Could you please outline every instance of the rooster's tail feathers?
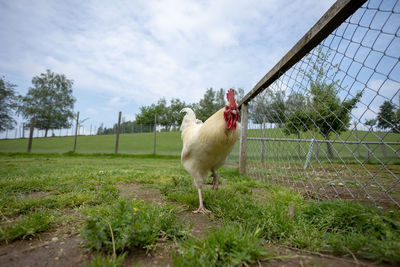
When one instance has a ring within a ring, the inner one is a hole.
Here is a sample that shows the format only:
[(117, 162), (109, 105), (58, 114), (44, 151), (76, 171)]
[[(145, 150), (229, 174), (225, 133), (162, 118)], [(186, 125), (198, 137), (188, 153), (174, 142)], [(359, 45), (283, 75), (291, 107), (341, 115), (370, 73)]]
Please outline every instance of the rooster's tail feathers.
[(180, 129), (182, 131), (186, 129), (189, 126), (193, 124), (197, 124), (202, 123), (201, 121), (196, 119), (196, 116), (194, 112), (191, 108), (183, 108), (180, 112), (186, 113), (186, 114), (183, 119)]

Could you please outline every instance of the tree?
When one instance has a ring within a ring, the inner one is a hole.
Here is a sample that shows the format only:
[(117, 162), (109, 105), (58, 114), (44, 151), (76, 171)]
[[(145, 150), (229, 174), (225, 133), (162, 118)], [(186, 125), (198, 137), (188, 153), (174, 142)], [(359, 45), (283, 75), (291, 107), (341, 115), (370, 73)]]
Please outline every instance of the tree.
[(288, 115), (298, 110), (304, 110), (306, 106), (306, 99), (304, 95), (300, 93), (294, 92), (292, 92), (287, 98), (286, 102), (285, 103), (285, 107), (286, 115)]
[(353, 97), (342, 101), (339, 96), (339, 81), (333, 79), (338, 70), (336, 65), (334, 66), (330, 65), (327, 60), (330, 56), (329, 52), (325, 54), (322, 50), (322, 46), (317, 49), (317, 56), (315, 60), (309, 58), (311, 66), (307, 71), (301, 70), (308, 79), (310, 88), (306, 107), (303, 111), (304, 115), (299, 115), (301, 112), (289, 117), (286, 126), (286, 133), (291, 133), (294, 126), (304, 125), (297, 129), (302, 131), (309, 129), (317, 130), (326, 139), (328, 157), (333, 158), (333, 153), (331, 144), (329, 141), (331, 132), (338, 134), (348, 129), (350, 122), (350, 113), (355, 107), (362, 97), (362, 93), (358, 93)]
[(73, 109), (76, 100), (72, 94), (72, 89), (73, 81), (69, 79), (68, 80), (64, 74), (58, 74), (46, 69), (46, 73), (42, 73), (38, 76), (33, 77), (32, 81), (33, 87), (30, 88), (26, 96), (22, 97), (22, 105), (18, 107), (18, 112), (22, 114), (25, 119), (29, 119), (35, 116), (35, 127), (39, 129), (45, 130), (45, 137), (47, 137), (48, 129), (56, 129), (67, 128), (71, 126), (71, 120), (74, 116)]
[(15, 92), (15, 85), (5, 80), (4, 76), (3, 78), (0, 78), (0, 132), (8, 129), (12, 129), (16, 121), (12, 118), (13, 111), (17, 108), (18, 104), (18, 97)]
[(138, 114), (136, 114), (136, 122), (137, 124), (152, 125), (154, 124), (154, 120), (156, 112), (156, 106), (157, 105), (153, 104), (149, 106), (141, 106), (140, 109), (140, 113)]
[(179, 112), (183, 109), (183, 108), (187, 106), (185, 102), (181, 101), (182, 100), (175, 98), (177, 99), (171, 99), (169, 109), (169, 116), (171, 120), (171, 125), (178, 126), (180, 126), (182, 122), (184, 114)]
[(370, 120), (365, 120), (365, 125), (369, 126), (372, 131), (373, 131), (373, 127), (377, 124), (377, 119), (368, 119)]
[(197, 106), (195, 111), (197, 119), (198, 119), (204, 122), (206, 120), (218, 110), (221, 108), (216, 105), (216, 92), (212, 89), (214, 88), (211, 88), (207, 89), (203, 97), (199, 102)]
[(278, 124), (280, 128), (284, 123), (286, 119), (285, 118), (286, 107), (285, 106), (285, 92), (282, 90), (273, 91), (269, 88), (268, 88), (255, 99), (250, 107), (251, 111), (250, 113), (250, 117), (254, 123), (258, 124), (262, 124), (265, 116), (266, 122)]
[(389, 129), (394, 132), (400, 132), (400, 109), (395, 110), (395, 105), (393, 104), (389, 101), (385, 101), (380, 107), (380, 110), (377, 116), (378, 127), (382, 129)]

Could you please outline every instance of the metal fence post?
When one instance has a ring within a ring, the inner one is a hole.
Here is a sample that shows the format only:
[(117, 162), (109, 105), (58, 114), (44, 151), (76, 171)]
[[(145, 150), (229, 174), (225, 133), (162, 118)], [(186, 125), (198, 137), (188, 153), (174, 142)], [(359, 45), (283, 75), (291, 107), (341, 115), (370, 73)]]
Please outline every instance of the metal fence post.
[(382, 153), (384, 158), (385, 157), (386, 159), (387, 155), (385, 147), (385, 144), (383, 140), (384, 136), (383, 138), (383, 135), (381, 131), (378, 131), (379, 138), (381, 143)]
[(79, 110), (77, 113), (76, 124), (75, 135), (74, 139), (74, 143), (73, 152), (77, 151), (76, 150), (77, 140), (78, 131), (79, 123)]
[(245, 174), (246, 172), (246, 154), (247, 140), (248, 120), (248, 105), (247, 103), (243, 103), (241, 107), (241, 131), (240, 138), (239, 159), (239, 173), (241, 174)]
[(35, 118), (33, 118), (35, 117), (31, 118), (30, 125), (30, 131), (28, 143), (28, 147), (27, 152), (30, 153), (31, 151), (32, 143), (34, 128)]
[(122, 113), (121, 111), (119, 112), (118, 123), (116, 131), (116, 137), (115, 152), (113, 153), (118, 154), (119, 140), (120, 129), (121, 117)]
[[(354, 122), (354, 129), (357, 141), (358, 141), (360, 140), (358, 135), (357, 124), (358, 123)], [(358, 143), (357, 145), (358, 157), (361, 157), (360, 150), (360, 144)]]
[[(265, 147), (265, 143), (263, 139), (261, 142), (261, 163), (265, 162), (264, 161)], [(264, 115), (263, 119), (262, 130), (262, 137), (264, 140), (265, 136), (265, 130), (266, 118)]]

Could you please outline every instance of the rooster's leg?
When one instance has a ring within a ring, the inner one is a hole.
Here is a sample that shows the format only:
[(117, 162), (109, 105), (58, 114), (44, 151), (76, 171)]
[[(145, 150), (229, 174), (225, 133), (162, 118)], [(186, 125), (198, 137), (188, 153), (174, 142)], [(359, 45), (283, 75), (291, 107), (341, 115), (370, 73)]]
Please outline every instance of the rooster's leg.
[(212, 170), (213, 184), (213, 192), (214, 198), (216, 194), (216, 190), (218, 189), (219, 181), (219, 176), (214, 172), (216, 171)]
[(203, 202), (201, 190), (202, 189), (198, 188), (199, 200), (199, 208), (196, 210), (192, 212), (195, 213), (201, 213), (206, 214), (204, 213), (209, 213), (211, 212), (204, 207)]

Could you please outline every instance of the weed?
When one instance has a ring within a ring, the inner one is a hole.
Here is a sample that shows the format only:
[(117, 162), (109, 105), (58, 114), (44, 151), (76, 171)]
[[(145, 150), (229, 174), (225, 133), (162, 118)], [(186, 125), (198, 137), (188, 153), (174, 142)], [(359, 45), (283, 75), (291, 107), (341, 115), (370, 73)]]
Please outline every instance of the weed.
[(88, 212), (86, 220), (86, 224), (82, 230), (81, 235), (86, 247), (100, 251), (104, 251), (109, 253), (113, 252), (112, 232), (115, 240), (115, 250), (121, 252), (133, 247), (139, 247), (144, 248), (152, 244), (159, 238), (180, 238), (183, 232), (183, 225), (177, 222), (173, 211), (167, 207), (157, 206), (152, 205), (142, 202), (134, 202), (122, 199), (115, 205), (107, 206), (102, 209), (96, 209)]
[(115, 257), (110, 256), (106, 256), (101, 254), (96, 255), (91, 261), (86, 263), (85, 266), (86, 267), (118, 267), (122, 266), (123, 261), (126, 255), (126, 253), (124, 253)]
[(241, 224), (230, 223), (222, 227), (211, 231), (206, 238), (201, 239), (193, 238), (186, 240), (182, 243), (178, 254), (173, 255), (174, 263), (175, 266), (233, 266), (246, 265), (255, 261), (267, 255), (264, 248), (261, 246), (262, 241), (259, 237), (259, 229), (251, 229), (243, 227)]

